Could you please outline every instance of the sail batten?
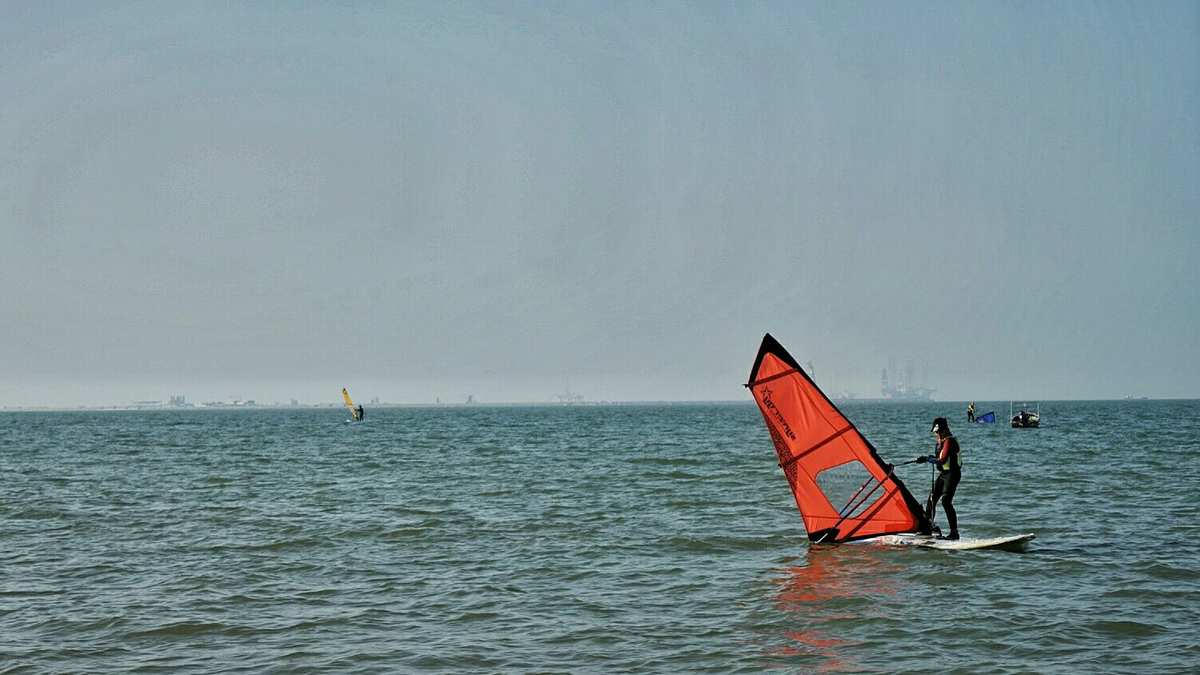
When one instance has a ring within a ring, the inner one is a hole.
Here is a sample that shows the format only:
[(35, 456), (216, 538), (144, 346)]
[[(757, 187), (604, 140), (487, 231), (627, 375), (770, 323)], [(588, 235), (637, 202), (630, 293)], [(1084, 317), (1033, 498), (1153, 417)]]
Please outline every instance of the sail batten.
[[(847, 426), (840, 430), (835, 432), (827, 438), (821, 441), (799, 454), (794, 456), (788, 460), (786, 464), (789, 465), (800, 459), (806, 455), (821, 448), (821, 447), (834, 440), (846, 432), (856, 429), (852, 426)], [(781, 468), (786, 465), (781, 463)]]
[(746, 385), (747, 387), (751, 387), (763, 384), (789, 375), (800, 369), (798, 368), (794, 368), (770, 376), (757, 381), (753, 381)]
[(882, 460), (874, 447), (831, 401), (783, 347), (768, 334), (764, 338), (747, 382), (763, 417), (775, 447), (780, 466), (790, 486), (811, 540), (821, 542), (838, 542), (896, 533), (927, 530), (929, 525), (919, 504), (894, 474), (893, 467)]

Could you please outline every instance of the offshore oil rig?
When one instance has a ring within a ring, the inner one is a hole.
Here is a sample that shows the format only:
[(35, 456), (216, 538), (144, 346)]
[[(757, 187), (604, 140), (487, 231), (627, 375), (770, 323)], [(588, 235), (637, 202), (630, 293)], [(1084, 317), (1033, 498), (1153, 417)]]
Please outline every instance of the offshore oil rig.
[[(927, 379), (927, 365), (923, 370), (921, 385), (916, 384), (914, 364), (911, 360), (907, 361), (903, 373), (897, 370), (894, 360), (889, 360), (889, 367), (882, 370), (881, 377), (881, 393), (883, 398), (891, 400), (914, 401), (932, 401), (932, 395), (936, 389), (925, 386)], [(889, 379), (889, 371), (894, 374), (894, 380)]]

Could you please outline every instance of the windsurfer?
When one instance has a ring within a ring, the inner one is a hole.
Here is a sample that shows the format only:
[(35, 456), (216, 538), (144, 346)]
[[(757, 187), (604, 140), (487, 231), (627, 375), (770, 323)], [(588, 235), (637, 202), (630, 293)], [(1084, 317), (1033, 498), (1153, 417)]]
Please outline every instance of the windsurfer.
[(946, 418), (939, 417), (934, 419), (931, 431), (937, 438), (937, 453), (924, 458), (927, 462), (937, 465), (938, 475), (926, 506), (926, 517), (932, 523), (934, 508), (940, 497), (950, 529), (947, 539), (955, 540), (959, 538), (956, 512), (952, 503), (956, 489), (961, 479), (961, 457), (960, 448), (956, 438), (951, 433)]
[(347, 389), (343, 387), (342, 392), (344, 403), (351, 415), (352, 421), (362, 421), (364, 414), (364, 410), (361, 404), (356, 405), (350, 396)]

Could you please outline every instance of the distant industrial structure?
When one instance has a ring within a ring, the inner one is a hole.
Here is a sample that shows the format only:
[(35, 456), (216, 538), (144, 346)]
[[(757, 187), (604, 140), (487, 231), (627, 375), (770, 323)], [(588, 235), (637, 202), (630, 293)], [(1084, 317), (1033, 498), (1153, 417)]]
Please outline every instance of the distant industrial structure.
[[(928, 366), (923, 364), (920, 382), (916, 376), (916, 368), (912, 360), (907, 361), (903, 370), (898, 369), (894, 359), (889, 359), (889, 366), (881, 370), (881, 398), (885, 400), (906, 401), (932, 401), (935, 389), (927, 386), (928, 376)], [(834, 386), (831, 378), (826, 375), (825, 382), (818, 382), (814, 364), (811, 360), (803, 363), (802, 370), (829, 395), (832, 400), (839, 402), (858, 400), (875, 400), (868, 398), (859, 399), (859, 395), (853, 392), (839, 389)], [(558, 399), (563, 400), (561, 394)]]
[[(827, 377), (826, 381), (818, 383), (828, 394), (833, 401), (838, 402), (852, 401), (859, 397), (856, 393), (850, 391), (835, 389), (832, 377)], [(803, 365), (802, 370), (807, 373), (810, 379), (817, 384), (817, 378), (814, 363), (810, 360)]]
[(568, 388), (562, 393), (556, 394), (555, 397), (560, 404), (579, 404), (584, 402), (584, 396), (573, 392)]
[(258, 407), (255, 399), (245, 400), (235, 397), (228, 401), (210, 401), (202, 403), (197, 407), (220, 408)]
[[(915, 368), (912, 360), (908, 360), (903, 371), (898, 371), (894, 360), (889, 360), (889, 366), (883, 369), (881, 375), (881, 393), (883, 398), (893, 400), (916, 401), (931, 401), (935, 389), (926, 386), (928, 375), (928, 366), (923, 366), (921, 382), (918, 384), (915, 377)], [(889, 379), (889, 370), (893, 377)]]

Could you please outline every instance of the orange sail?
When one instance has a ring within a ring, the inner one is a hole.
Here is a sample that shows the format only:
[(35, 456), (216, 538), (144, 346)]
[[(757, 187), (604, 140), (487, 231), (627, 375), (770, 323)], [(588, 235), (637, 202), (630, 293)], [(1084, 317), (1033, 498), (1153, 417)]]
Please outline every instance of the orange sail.
[(930, 526), (919, 504), (893, 472), (894, 468), (881, 459), (872, 445), (824, 394), (791, 356), (770, 334), (763, 339), (747, 385), (759, 406), (776, 449), (780, 465), (790, 485), (810, 538), (814, 542), (834, 543), (904, 532), (928, 532)]

